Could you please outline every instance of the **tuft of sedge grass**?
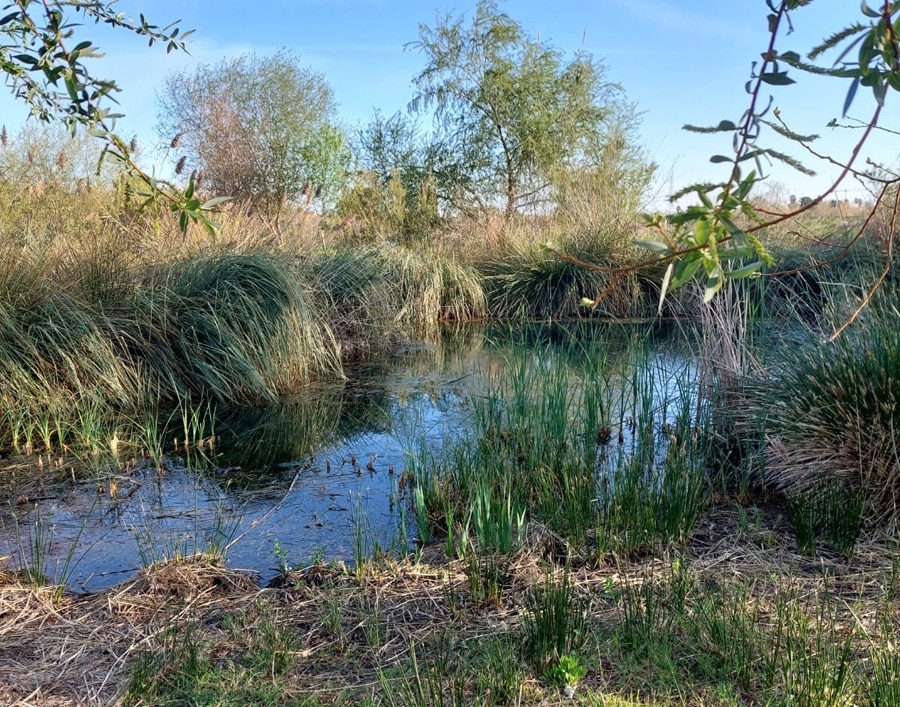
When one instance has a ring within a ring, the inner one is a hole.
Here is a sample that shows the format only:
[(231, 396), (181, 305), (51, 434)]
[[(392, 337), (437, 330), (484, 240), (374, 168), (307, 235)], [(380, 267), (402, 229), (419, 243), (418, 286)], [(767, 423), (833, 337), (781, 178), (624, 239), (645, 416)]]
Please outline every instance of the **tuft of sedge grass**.
[(547, 252), (538, 244), (528, 244), (506, 252), (503, 256), (486, 261), (480, 267), (485, 277), (489, 311), (493, 317), (507, 319), (570, 319), (585, 316), (588, 312), (581, 303), (585, 297), (592, 299), (604, 292), (599, 311), (611, 316), (623, 317), (635, 314), (640, 311), (639, 293), (633, 281), (627, 278), (621, 282), (614, 282), (608, 274), (576, 265)]
[[(5, 448), (35, 450), (39, 445), (51, 452), (86, 443), (90, 451), (105, 447), (106, 418), (117, 413), (134, 418), (150, 401), (177, 404), (186, 399), (211, 399), (229, 403), (272, 401), (317, 378), (340, 372), (337, 343), (319, 305), (290, 258), (259, 252), (232, 253), (209, 249), (188, 258), (155, 265), (125, 266), (124, 260), (112, 268), (91, 268), (85, 256), (82, 269), (49, 263), (49, 256), (26, 253), (24, 257), (4, 259), (0, 272), (0, 376), (5, 386), (0, 401), (0, 440)], [(107, 251), (99, 247), (93, 254), (100, 260)]]
[(136, 303), (138, 334), (128, 342), (133, 348), (131, 353), (147, 365), (148, 375), (162, 397), (176, 398), (198, 393), (223, 402), (271, 401), (318, 376), (339, 370), (335, 344), (310, 291), (305, 288), (288, 262), (265, 253), (228, 254), (214, 252), (182, 262), (176, 262), (152, 272)]
[(438, 322), (459, 321), (481, 318), (486, 314), (485, 297), (479, 275), (445, 250), (416, 248), (387, 243), (378, 246), (325, 248), (317, 252), (304, 267), (318, 300), (328, 313), (337, 338), (345, 349), (345, 356), (352, 357), (353, 352), (364, 355), (386, 345), (388, 333), (407, 330), (434, 335)]
[(895, 313), (873, 309), (864, 321), (830, 343), (812, 342), (786, 350), (775, 380), (759, 382), (755, 392), (759, 408), (765, 411), (769, 441), (765, 457), (767, 477), (778, 487), (799, 494), (810, 493), (823, 486), (844, 488), (849, 498), (861, 493), (865, 498), (864, 519), (878, 523), (892, 520), (900, 503), (900, 448), (897, 443), (898, 415), (897, 402), (900, 398), (900, 331)]

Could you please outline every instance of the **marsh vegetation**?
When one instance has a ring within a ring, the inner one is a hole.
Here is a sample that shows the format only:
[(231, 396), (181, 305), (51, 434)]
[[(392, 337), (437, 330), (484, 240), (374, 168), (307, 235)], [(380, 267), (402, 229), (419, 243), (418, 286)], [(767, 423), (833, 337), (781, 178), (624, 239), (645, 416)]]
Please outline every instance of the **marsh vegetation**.
[[(668, 302), (674, 317), (624, 324), (594, 314), (576, 323), (524, 324), (548, 315), (565, 286), (548, 259), (548, 283), (505, 301), (495, 265), (476, 241), (526, 242), (546, 234), (526, 221), (450, 233), (439, 245), (345, 242), (319, 217), (298, 212), (276, 238), (256, 216), (228, 213), (215, 245), (201, 233), (182, 240), (164, 214), (105, 220), (101, 226), (22, 241), (5, 265), (4, 408), (4, 612), (5, 699), (140, 704), (526, 704), (573, 700), (583, 704), (886, 704), (897, 692), (895, 517), (893, 294), (889, 287), (836, 345), (821, 344), (821, 334), (857, 301), (875, 253), (862, 252), (829, 270), (742, 283), (741, 358), (721, 343), (725, 308), (705, 314), (689, 292)], [(136, 547), (130, 573), (109, 576), (94, 593), (81, 594), (76, 580), (94, 524), (117, 516)], [(345, 482), (339, 526), (297, 529), (320, 539), (314, 546), (295, 542), (284, 500), (316, 494), (326, 466)], [(619, 298), (620, 317), (654, 314), (653, 283), (636, 277)], [(50, 509), (77, 499), (86, 510), (83, 531), (59, 532)], [(173, 481), (187, 488), (187, 529), (163, 518)], [(360, 364), (384, 382), (399, 359), (405, 372), (392, 386), (358, 385)], [(241, 524), (278, 520), (244, 554)], [(821, 210), (813, 227), (845, 228), (855, 215)], [(163, 489), (157, 505), (131, 502), (153, 486)], [(530, 265), (522, 281), (535, 284), (541, 270)], [(390, 501), (388, 532), (377, 523)], [(258, 573), (241, 572), (255, 552)], [(124, 247), (137, 230), (144, 247)], [(787, 235), (782, 247), (803, 257)], [(588, 285), (573, 276), (574, 293)]]
[[(773, 61), (797, 65), (795, 55), (766, 53), (741, 125), (726, 120), (701, 132), (734, 132), (736, 149), (729, 182), (688, 188), (702, 203), (649, 220), (660, 243), (643, 242), (645, 197), (654, 167), (634, 141), (635, 109), (590, 56), (566, 59), (485, 0), (470, 21), (450, 16), (419, 34), (426, 67), (415, 79), (410, 115), (434, 111), (430, 133), (407, 115), (376, 116), (352, 138), (340, 131), (329, 86), (285, 52), (269, 59), (245, 58), (171, 78), (165, 120), (172, 184), (156, 183), (137, 167), (141, 147), (110, 135), (94, 100), (67, 84), (74, 123), (94, 128), (126, 168), (102, 161), (85, 138), (33, 128), (0, 137), (0, 699), (13, 704), (231, 705), (752, 705), (900, 704), (900, 653), (897, 649), (900, 349), (893, 240), (898, 204), (897, 181), (879, 175), (873, 204), (810, 200), (798, 209), (760, 196), (744, 162), (777, 152), (757, 147), (759, 87), (786, 83)], [(279, 130), (268, 114), (248, 116), (259, 100), (277, 115), (305, 96), (315, 117)], [(101, 2), (84, 13), (179, 46), (173, 28), (128, 27)], [(897, 76), (872, 54), (857, 67), (869, 84)], [(61, 32), (51, 12), (48, 26), (28, 25), (51, 45)], [(794, 3), (780, 3), (769, 30), (774, 34)], [(240, 90), (208, 96), (223, 75)], [(82, 66), (64, 47), (52, 60)], [(225, 206), (209, 184), (238, 197)], [(260, 142), (227, 127), (247, 124)], [(259, 82), (259, 70), (279, 75), (279, 82)], [(117, 567), (91, 563), (126, 556)]]

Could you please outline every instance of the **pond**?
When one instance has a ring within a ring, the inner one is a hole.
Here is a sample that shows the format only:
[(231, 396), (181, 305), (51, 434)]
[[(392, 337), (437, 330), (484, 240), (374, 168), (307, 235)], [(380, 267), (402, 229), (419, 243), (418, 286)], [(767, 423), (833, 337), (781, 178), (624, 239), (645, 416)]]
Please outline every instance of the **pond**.
[[(127, 579), (152, 562), (197, 551), (222, 550), (230, 566), (255, 572), (264, 586), (286, 566), (301, 567), (315, 561), (339, 560), (351, 564), (380, 550), (404, 550), (415, 543), (415, 524), (409, 503), (410, 462), (424, 449), (431, 455), (471, 436), (476, 403), (510, 365), (578, 370), (600, 357), (613, 394), (607, 412), (621, 445), (633, 406), (652, 404), (663, 418), (672, 414), (665, 401), (688, 395), (697, 375), (681, 334), (644, 325), (538, 324), (512, 329), (495, 325), (466, 325), (445, 333), (436, 344), (404, 344), (382, 360), (349, 370), (346, 380), (315, 385), (280, 406), (225, 411), (196, 420), (214, 441), (185, 451), (174, 434), (165, 431), (167, 452), (161, 459), (122, 461), (62, 480), (43, 470), (47, 483), (30, 482), (27, 492), (4, 487), (9, 500), (0, 511), (0, 563), (11, 569), (38, 568), (51, 580), (64, 581), (75, 591), (93, 592)], [(631, 371), (638, 365), (653, 371), (651, 390), (638, 391)], [(26, 461), (11, 459), (0, 463), (9, 469)]]

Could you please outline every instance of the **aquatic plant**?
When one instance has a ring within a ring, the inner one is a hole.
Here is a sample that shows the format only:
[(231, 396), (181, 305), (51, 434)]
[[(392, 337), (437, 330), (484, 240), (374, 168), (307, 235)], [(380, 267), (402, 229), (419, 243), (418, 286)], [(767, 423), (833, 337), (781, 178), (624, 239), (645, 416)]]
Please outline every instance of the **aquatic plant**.
[(152, 271), (145, 286), (138, 292), (135, 304), (137, 331), (126, 343), (128, 352), (147, 365), (149, 376), (164, 396), (201, 393), (216, 400), (231, 402), (271, 401), (313, 378), (339, 369), (335, 342), (308, 288), (300, 281), (288, 261), (263, 253), (232, 254), (211, 252), (183, 261), (178, 261)]
[(571, 584), (568, 569), (559, 580), (547, 574), (542, 583), (534, 587), (528, 598), (522, 625), (522, 633), (526, 654), (539, 675), (553, 666), (558, 665), (561, 658), (579, 650), (586, 639), (586, 603), (576, 595), (576, 588)]
[(356, 351), (363, 353), (390, 345), (387, 334), (408, 329), (416, 332), (432, 330), (438, 322), (467, 320), (484, 316), (486, 309), (481, 279), (475, 271), (444, 250), (407, 247), (384, 242), (376, 247), (330, 248), (319, 251), (306, 266), (311, 282), (324, 306), (330, 310), (335, 332), (346, 352)]

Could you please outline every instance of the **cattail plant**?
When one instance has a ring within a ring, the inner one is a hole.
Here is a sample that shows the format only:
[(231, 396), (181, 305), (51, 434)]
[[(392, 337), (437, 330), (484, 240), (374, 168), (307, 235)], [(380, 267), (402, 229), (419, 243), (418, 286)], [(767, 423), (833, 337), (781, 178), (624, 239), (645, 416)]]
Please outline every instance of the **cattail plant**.
[(182, 156), (176, 164), (175, 171), (175, 175), (180, 175), (183, 171), (185, 166), (186, 160), (186, 156)]
[(181, 143), (182, 133), (177, 133), (172, 139), (170, 143), (170, 149), (177, 149)]

